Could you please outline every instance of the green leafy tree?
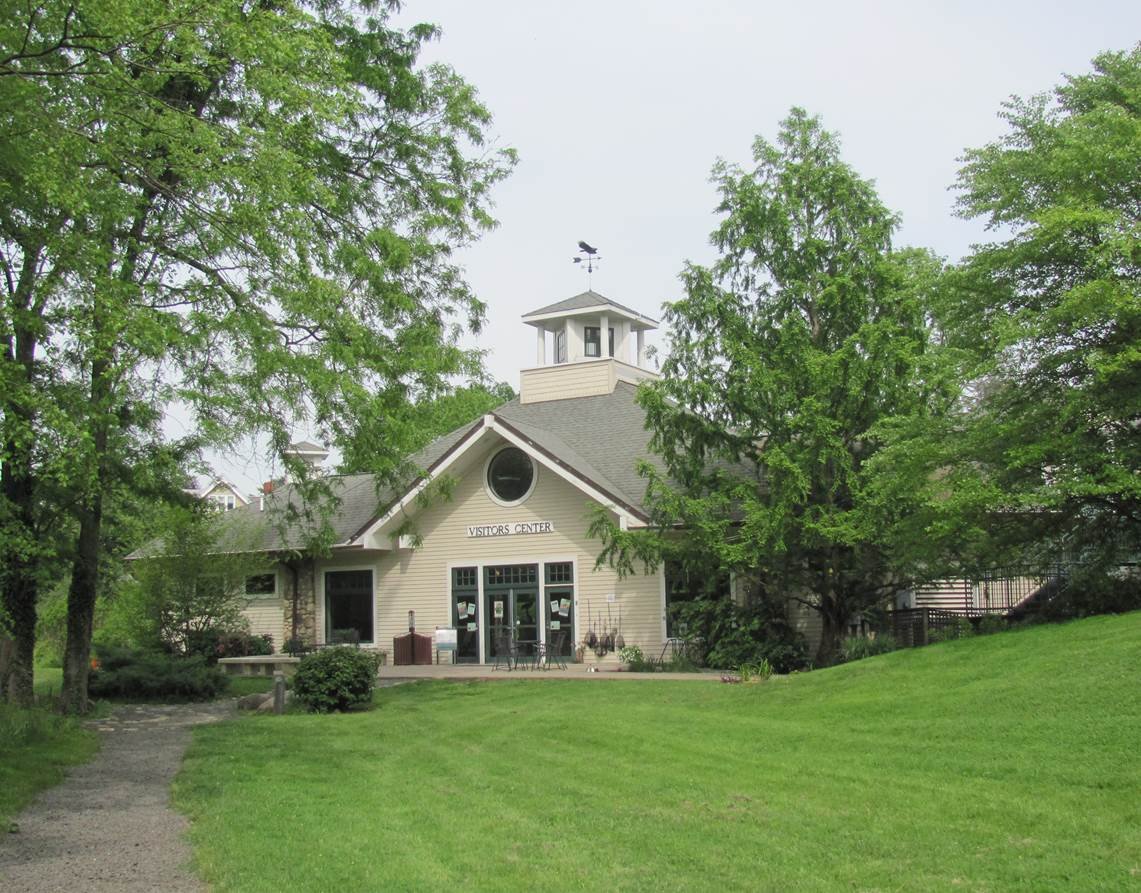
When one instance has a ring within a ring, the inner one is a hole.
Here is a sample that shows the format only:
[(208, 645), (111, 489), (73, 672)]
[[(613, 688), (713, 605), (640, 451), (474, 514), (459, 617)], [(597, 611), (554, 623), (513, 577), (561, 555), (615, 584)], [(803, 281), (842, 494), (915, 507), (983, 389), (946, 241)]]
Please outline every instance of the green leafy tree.
[(977, 247), (954, 274), (940, 316), (947, 335), (946, 353), (967, 384), (958, 411), (935, 425), (900, 425), (883, 462), (899, 471), (898, 485), (922, 492), (924, 523), (915, 530), (930, 547), (972, 568), (1017, 563), (1033, 569), (1076, 559), (1088, 572), (1099, 573), (1141, 554), (1141, 191), (1141, 45), (1130, 51), (1098, 55), (1089, 74), (1068, 78), (1051, 93), (1007, 102), (1002, 113), (1010, 131), (998, 141), (968, 153), (958, 181), (960, 214), (984, 219), (997, 240)]
[[(411, 408), (402, 443), (404, 454), (410, 455), (439, 437), (475, 420), (515, 397), (515, 391), (506, 383), (477, 383), (459, 387), (428, 400), (421, 401)], [(352, 445), (351, 451), (342, 457), (341, 470), (347, 474), (370, 469), (370, 446), (367, 441), (357, 440)]]
[(489, 116), (471, 88), (446, 66), (419, 66), (419, 47), (437, 34), (429, 25), (399, 31), (387, 22), (395, 2), (290, 2), (252, 5), (234, 0), (107, 0), (91, 4), (52, 0), (6, 12), (0, 26), (0, 272), (3, 276), (3, 480), (4, 600), (16, 638), (17, 698), (29, 697), (38, 574), (45, 544), (37, 534), (48, 482), (69, 493), (77, 528), (71, 579), (64, 706), (82, 711), (107, 500), (127, 475), (124, 457), (162, 451), (159, 421), (168, 403), (179, 401), (196, 420), (201, 441), (219, 443), (259, 431), (281, 452), (302, 417), (337, 446), (372, 444), (364, 462), (383, 477), (399, 467), (412, 405), (447, 391), (453, 377), (479, 373), (479, 353), (455, 347), (460, 326), (478, 327), (484, 310), (451, 260), (451, 251), (491, 225), (487, 190), (508, 171), (514, 156), (483, 146)]
[(879, 448), (874, 429), (883, 418), (900, 414), (921, 416), (941, 411), (947, 387), (926, 365), (932, 329), (924, 309), (940, 274), (939, 263), (920, 251), (891, 252), (891, 237), (897, 223), (870, 185), (841, 161), (837, 138), (799, 108), (782, 123), (776, 145), (758, 137), (751, 171), (720, 163), (714, 169), (724, 219), (712, 237), (721, 257), (711, 268), (688, 264), (682, 275), (686, 296), (665, 308), (672, 338), (660, 379), (638, 394), (665, 470), (643, 466), (654, 525), (649, 531), (622, 531), (600, 515), (591, 530), (605, 540), (602, 558), (627, 571), (638, 558), (653, 565), (667, 556), (715, 565), (753, 581), (753, 598), (796, 599), (819, 613), (823, 630), (816, 663), (835, 662), (841, 636), (851, 616), (883, 601), (911, 580), (897, 571), (882, 532), (898, 520), (893, 506), (865, 496), (867, 462)]
[(241, 613), (247, 604), (246, 585), (248, 578), (271, 571), (272, 567), (256, 548), (261, 533), (241, 524), (235, 516), (221, 515), (209, 507), (170, 508), (157, 529), (162, 531), (130, 569), (136, 589), (123, 597), (131, 603), (122, 624), (129, 634), (130, 642), (153, 648), (161, 646), (185, 653), (206, 632), (236, 633), (248, 627)]

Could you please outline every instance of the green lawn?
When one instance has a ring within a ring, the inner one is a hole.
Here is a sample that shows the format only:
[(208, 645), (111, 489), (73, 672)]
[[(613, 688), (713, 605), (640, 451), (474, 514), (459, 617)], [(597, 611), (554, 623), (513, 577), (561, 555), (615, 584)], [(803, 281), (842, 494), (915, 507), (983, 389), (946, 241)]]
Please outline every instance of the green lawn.
[[(45, 706), (26, 711), (0, 703), (0, 834), (5, 833), (9, 822), (39, 791), (62, 781), (66, 768), (90, 759), (98, 749), (99, 744), (96, 733), (83, 729), (77, 721), (60, 717)], [(60, 693), (61, 670), (36, 667), (34, 685), (37, 696)]]
[(697, 682), (529, 681), (461, 684), (425, 683), (383, 690), (371, 713), (345, 716), (260, 716), (199, 728), (174, 792), (177, 804), (190, 815), (197, 866), (217, 890), (836, 890), (1138, 890), (1141, 882), (1141, 613), (948, 643), (753, 686)]

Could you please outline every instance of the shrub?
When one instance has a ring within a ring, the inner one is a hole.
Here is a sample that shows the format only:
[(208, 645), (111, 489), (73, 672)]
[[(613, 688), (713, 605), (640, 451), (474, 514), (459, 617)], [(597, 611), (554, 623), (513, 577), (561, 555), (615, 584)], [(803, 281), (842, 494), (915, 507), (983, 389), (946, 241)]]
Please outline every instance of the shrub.
[(880, 633), (873, 638), (858, 636), (848, 637), (844, 639), (841, 645), (841, 657), (844, 662), (854, 661), (896, 650), (897, 646), (895, 638), (889, 633)]
[(974, 627), (966, 617), (961, 617), (943, 626), (932, 628), (929, 632), (928, 637), (929, 643), (934, 644), (939, 642), (972, 637), (975, 633)]
[(347, 646), (339, 646), (320, 650), (302, 658), (293, 680), (293, 691), (298, 700), (312, 712), (323, 713), (334, 711), (344, 711), (370, 703), (379, 663), (379, 655), (374, 653)]
[(700, 668), (690, 655), (689, 650), (685, 649), (676, 654), (667, 661), (664, 668), (668, 672), (676, 672), (680, 673), (693, 672), (698, 672)]
[(178, 699), (201, 700), (215, 697), (225, 691), (229, 681), (222, 671), (211, 665), (202, 656), (178, 656), (153, 652), (139, 652), (121, 648), (106, 648), (99, 652), (100, 667), (89, 676), (89, 693), (92, 697), (132, 699)]
[(773, 675), (774, 671), (772, 664), (767, 660), (762, 660), (758, 663), (741, 665), (738, 671), (742, 683), (753, 682), (759, 682), (768, 680)]
[(192, 632), (186, 639), (186, 650), (188, 654), (200, 655), (212, 664), (223, 657), (241, 657), (255, 655), (268, 655), (273, 653), (272, 637), (268, 635), (252, 635), (244, 631), (230, 631), (214, 628)]
[(806, 668), (808, 661), (808, 647), (804, 639), (791, 625), (779, 610), (762, 601), (751, 607), (739, 607), (728, 597), (698, 599), (680, 603), (673, 608), (675, 620), (692, 634), (694, 643), (701, 643), (699, 652), (691, 657), (711, 668), (729, 669), (747, 665), (755, 665), (767, 660), (778, 673), (786, 673)]
[(981, 616), (975, 626), (976, 632), (980, 635), (985, 635), (1007, 630), (1009, 624), (1005, 618), (1000, 615), (989, 614)]
[(647, 659), (640, 647), (636, 645), (630, 645), (624, 647), (619, 650), (618, 654), (620, 661), (626, 665), (628, 670), (632, 672), (651, 672), (655, 670), (653, 662)]
[(1110, 570), (1078, 568), (1071, 578), (1047, 584), (1045, 596), (1029, 607), (1023, 614), (1036, 615), (1050, 622), (1064, 621), (1093, 615), (1122, 613), (1141, 609), (1141, 569), (1135, 566)]
[(291, 637), (286, 640), (283, 646), (283, 652), (293, 657), (302, 656), (311, 650), (302, 637)]

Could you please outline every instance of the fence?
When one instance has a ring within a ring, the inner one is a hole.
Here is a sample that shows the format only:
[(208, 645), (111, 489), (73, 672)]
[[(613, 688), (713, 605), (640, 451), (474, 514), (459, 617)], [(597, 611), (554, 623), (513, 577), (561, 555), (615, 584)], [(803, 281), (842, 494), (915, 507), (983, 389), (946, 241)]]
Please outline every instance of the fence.
[(923, 608), (897, 610), (889, 613), (892, 634), (900, 647), (915, 647), (970, 635), (974, 629), (967, 613), (923, 607)]

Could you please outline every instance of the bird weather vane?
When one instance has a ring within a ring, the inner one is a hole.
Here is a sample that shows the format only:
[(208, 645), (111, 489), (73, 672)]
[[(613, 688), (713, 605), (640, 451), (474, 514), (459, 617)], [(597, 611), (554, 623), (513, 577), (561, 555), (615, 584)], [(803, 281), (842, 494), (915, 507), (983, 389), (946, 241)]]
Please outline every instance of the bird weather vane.
[(588, 288), (592, 287), (592, 275), (594, 266), (598, 264), (601, 258), (596, 248), (581, 240), (577, 243), (580, 249), (579, 256), (572, 258), (572, 262), (576, 264), (581, 264), (585, 263), (588, 274)]

